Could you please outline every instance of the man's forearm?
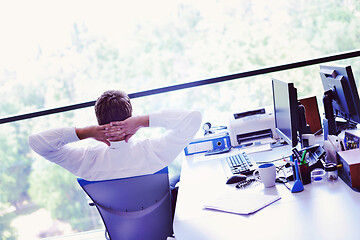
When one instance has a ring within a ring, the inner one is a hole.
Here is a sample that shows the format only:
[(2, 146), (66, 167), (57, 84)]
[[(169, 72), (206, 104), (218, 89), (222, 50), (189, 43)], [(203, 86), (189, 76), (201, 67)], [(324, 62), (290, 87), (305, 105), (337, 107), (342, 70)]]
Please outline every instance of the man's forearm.
[(144, 116), (139, 116), (139, 127), (149, 127), (149, 115), (142, 115)]
[(80, 140), (87, 139), (85, 138), (90, 138), (91, 136), (91, 132), (89, 131), (89, 127), (86, 127), (82, 128), (75, 128), (76, 135), (77, 135)]
[(103, 125), (99, 126), (95, 125), (97, 126), (89, 126), (81, 128), (75, 128), (75, 131), (79, 139), (81, 140), (89, 138), (92, 138), (105, 143), (108, 145), (109, 145), (109, 143), (107, 139), (109, 137), (105, 134), (107, 134), (110, 127), (110, 125)]
[(81, 140), (85, 139), (89, 137), (87, 132), (85, 128), (75, 128), (75, 132), (79, 139)]
[(75, 131), (79, 139), (82, 140), (88, 138), (92, 138), (96, 139), (100, 141), (107, 141), (107, 139), (112, 140), (122, 140), (126, 135), (129, 138), (137, 132), (139, 128), (145, 127), (149, 127), (149, 115), (144, 115), (140, 116), (131, 117), (123, 121), (115, 122), (111, 123), (107, 125), (97, 126), (91, 126), (80, 128), (75, 128)]

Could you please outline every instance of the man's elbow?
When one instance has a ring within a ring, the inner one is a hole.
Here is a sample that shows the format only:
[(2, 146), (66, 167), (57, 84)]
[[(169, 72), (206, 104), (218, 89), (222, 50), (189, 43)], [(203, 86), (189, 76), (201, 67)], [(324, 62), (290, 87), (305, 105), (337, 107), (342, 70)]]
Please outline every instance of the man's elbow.
[(35, 142), (34, 136), (32, 135), (31, 134), (28, 138), (28, 143), (30, 147), (30, 148), (34, 150), (34, 146), (36, 145)]
[(199, 129), (202, 121), (202, 115), (200, 111), (194, 111), (194, 126), (196, 127), (196, 131)]
[(191, 114), (191, 116), (192, 120), (190, 126), (189, 126), (192, 130), (194, 136), (199, 129), (202, 121), (202, 115), (200, 111), (193, 111)]
[(28, 139), (28, 143), (31, 149), (35, 152), (40, 155), (43, 155), (44, 154), (44, 150), (42, 150), (40, 141), (39, 140), (37, 136), (35, 135), (30, 135)]

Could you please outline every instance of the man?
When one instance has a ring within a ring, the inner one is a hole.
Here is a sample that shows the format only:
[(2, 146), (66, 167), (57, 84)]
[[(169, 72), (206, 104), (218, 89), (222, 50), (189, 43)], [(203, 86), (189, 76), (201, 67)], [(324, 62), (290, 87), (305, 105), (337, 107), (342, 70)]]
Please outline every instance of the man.
[[(129, 98), (125, 92), (113, 90), (104, 92), (97, 100), (95, 106), (95, 112), (99, 125), (80, 128), (68, 127), (49, 130), (29, 136), (29, 145), (34, 151), (48, 160), (61, 166), (80, 178), (92, 181), (129, 177), (155, 173), (170, 164), (177, 156), (191, 141), (200, 127), (201, 121), (201, 115), (199, 111), (177, 110), (165, 110), (142, 116), (132, 116), (132, 106)], [(161, 136), (137, 141), (133, 141), (132, 136), (142, 127), (162, 127), (168, 130)], [(96, 139), (100, 142), (94, 146), (81, 147), (70, 144), (88, 138)]]

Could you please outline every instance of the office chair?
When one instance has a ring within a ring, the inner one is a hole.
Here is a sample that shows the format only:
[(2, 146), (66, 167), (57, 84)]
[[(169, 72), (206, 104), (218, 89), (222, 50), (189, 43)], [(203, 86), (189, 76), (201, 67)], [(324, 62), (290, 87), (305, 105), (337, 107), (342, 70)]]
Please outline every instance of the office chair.
[(89, 181), (78, 178), (78, 182), (83, 189), (93, 202), (93, 203), (97, 208), (104, 223), (108, 235), (107, 239), (116, 240), (133, 240), (143, 239), (156, 240), (167, 239), (168, 236), (172, 236), (172, 224), (171, 201), (169, 187), (168, 169), (165, 168), (154, 174), (112, 180), (96, 181)]

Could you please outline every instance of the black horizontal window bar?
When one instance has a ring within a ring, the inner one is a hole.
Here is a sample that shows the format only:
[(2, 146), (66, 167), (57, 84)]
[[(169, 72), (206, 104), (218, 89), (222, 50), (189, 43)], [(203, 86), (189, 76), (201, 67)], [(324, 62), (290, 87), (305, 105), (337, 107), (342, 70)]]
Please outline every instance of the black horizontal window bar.
[[(164, 87), (128, 94), (130, 98), (137, 98), (184, 89), (217, 83), (238, 79), (281, 71), (288, 70), (296, 68), (304, 67), (327, 62), (342, 60), (350, 58), (359, 57), (360, 55), (360, 50), (355, 50), (353, 51), (345, 52), (323, 57), (312, 59), (296, 62), (253, 70), (212, 78), (186, 83)], [(0, 119), (0, 124), (12, 122), (58, 113), (80, 109), (88, 107), (94, 106), (95, 100), (87, 102), (71, 105), (29, 113), (15, 116), (8, 117)]]

